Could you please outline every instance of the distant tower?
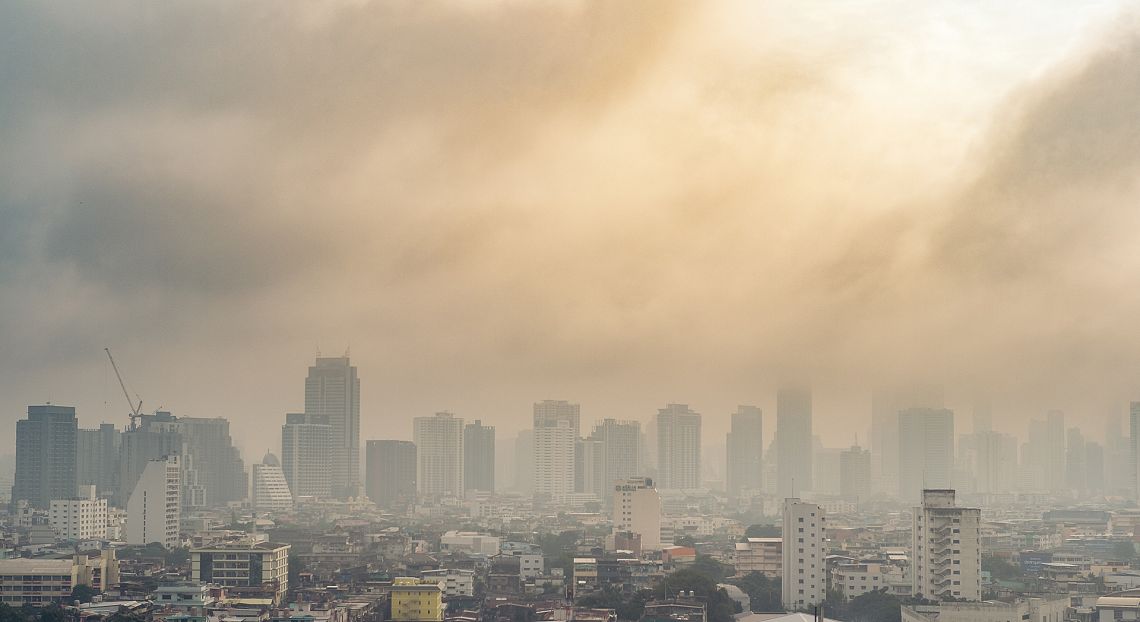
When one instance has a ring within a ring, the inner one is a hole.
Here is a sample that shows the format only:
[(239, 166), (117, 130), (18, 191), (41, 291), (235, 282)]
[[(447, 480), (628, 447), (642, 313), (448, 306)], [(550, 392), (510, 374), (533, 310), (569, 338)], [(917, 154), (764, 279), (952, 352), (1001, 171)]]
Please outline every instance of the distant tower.
[(74, 407), (48, 405), (34, 405), (28, 407), (28, 418), (16, 422), (16, 468), (11, 499), (13, 503), (24, 499), (34, 508), (47, 509), (51, 500), (73, 498), (77, 493), (77, 457), (78, 425)]
[(305, 415), (327, 416), (331, 429), (332, 494), (342, 498), (357, 496), (360, 492), (360, 383), (356, 369), (347, 356), (332, 358), (317, 358), (314, 366), (310, 366), (305, 384)]
[(464, 486), (466, 490), (495, 491), (495, 426), (483, 426), (480, 420), (476, 420), (464, 427)]
[(286, 415), (286, 422), (282, 427), (282, 466), (286, 480), (294, 497), (329, 497), (332, 493), (332, 460), (330, 447), (332, 443), (332, 429), (327, 416), (301, 413), (291, 413)]
[(563, 400), (547, 400), (533, 405), (534, 489), (535, 498), (555, 503), (564, 502), (567, 496), (575, 492), (575, 476), (576, 472), (575, 453), (580, 426), (580, 406)]
[(701, 415), (691, 410), (686, 404), (668, 404), (665, 408), (659, 409), (656, 419), (658, 458), (658, 483), (661, 489), (695, 489), (701, 487)]
[(464, 420), (448, 412), (440, 412), (431, 417), (416, 417), (413, 422), (414, 426), (414, 441), (417, 452), (417, 483), (420, 494), (427, 495), (437, 495), (455, 497), (462, 497), (464, 492), (464, 458), (463, 435)]
[(840, 493), (845, 499), (858, 503), (867, 501), (871, 497), (870, 479), (871, 452), (855, 445), (840, 454)]
[(736, 497), (744, 491), (759, 492), (763, 487), (763, 413), (757, 406), (741, 405), (731, 417), (731, 428), (726, 440), (726, 486), (729, 497)]
[(954, 462), (954, 414), (950, 409), (910, 408), (900, 412), (898, 421), (900, 456), (899, 496), (903, 501), (914, 502), (920, 500), (923, 488), (949, 489), (952, 483), (951, 479)]
[(293, 500), (284, 472), (278, 459), (271, 453), (267, 453), (260, 464), (252, 464), (252, 475), (251, 502), (254, 509), (266, 511), (280, 511), (292, 508)]
[(366, 444), (366, 488), (368, 496), (377, 506), (387, 509), (405, 508), (415, 502), (417, 489), (417, 447), (413, 442), (401, 440), (368, 440)]
[(810, 388), (800, 387), (784, 387), (777, 392), (777, 425), (775, 434), (777, 449), (777, 495), (782, 498), (797, 497), (799, 492), (812, 489), (813, 446), (812, 441), (812, 394)]

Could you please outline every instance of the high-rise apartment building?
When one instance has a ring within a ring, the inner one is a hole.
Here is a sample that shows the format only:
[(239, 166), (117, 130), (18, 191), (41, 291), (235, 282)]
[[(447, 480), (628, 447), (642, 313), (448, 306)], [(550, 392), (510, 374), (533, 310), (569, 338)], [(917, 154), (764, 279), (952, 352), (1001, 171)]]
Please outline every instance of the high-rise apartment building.
[(514, 443), (513, 486), (514, 490), (526, 494), (533, 494), (535, 480), (534, 476), (535, 464), (534, 432), (532, 428), (519, 431)]
[(480, 420), (466, 425), (464, 431), (463, 451), (464, 455), (464, 486), (466, 490), (495, 491), (495, 426), (483, 426)]
[(726, 488), (730, 497), (738, 496), (744, 491), (760, 491), (763, 487), (763, 418), (761, 409), (755, 406), (741, 405), (731, 417), (731, 428), (726, 440)]
[(684, 404), (667, 404), (665, 408), (659, 409), (655, 419), (657, 431), (658, 475), (657, 482), (662, 489), (672, 490), (701, 488), (701, 416)]
[(1101, 492), (1106, 490), (1105, 483), (1105, 453), (1104, 446), (1099, 443), (1092, 441), (1087, 441), (1085, 453), (1086, 465), (1086, 482), (1087, 490), (1094, 492)]
[(912, 520), (912, 594), (935, 600), (950, 598), (973, 601), (981, 599), (980, 573), (980, 509), (957, 507), (955, 503), (955, 490), (922, 490), (921, 505), (914, 508)]
[(1029, 425), (1029, 437), (1024, 458), (1024, 487), (1028, 490), (1036, 492), (1049, 491), (1058, 492), (1066, 488), (1066, 441), (1064, 415), (1061, 411), (1053, 410), (1046, 413), (1045, 418), (1031, 421)]
[(293, 505), (293, 498), (279, 460), (271, 453), (267, 453), (261, 462), (252, 466), (251, 502), (254, 509), (262, 511), (282, 511), (291, 509)]
[(13, 503), (24, 499), (34, 508), (47, 509), (51, 500), (69, 498), (76, 494), (78, 425), (74, 407), (50, 405), (34, 405), (28, 407), (27, 419), (16, 421), (16, 467), (11, 499)]
[(1015, 436), (993, 431), (986, 431), (973, 434), (975, 457), (973, 468), (976, 492), (985, 494), (1011, 492), (1016, 487), (1018, 472), (1018, 442)]
[(114, 424), (103, 423), (96, 429), (79, 429), (77, 439), (77, 477), (79, 485), (95, 485), (98, 496), (113, 497), (118, 495), (120, 468), (121, 434)]
[(913, 385), (876, 388), (872, 394), (872, 430), (871, 440), (872, 462), (872, 474), (874, 491), (894, 495), (899, 489), (899, 457), (900, 440), (898, 436), (898, 415), (900, 411), (915, 408), (940, 409), (944, 407), (944, 393), (942, 387), (935, 385), (911, 384)]
[(369, 498), (381, 508), (392, 509), (398, 507), (406, 507), (415, 502), (417, 487), (417, 447), (413, 442), (400, 440), (368, 440), (366, 444), (366, 488)]
[(167, 457), (148, 461), (134, 485), (127, 502), (126, 511), (125, 540), (132, 545), (144, 545), (157, 542), (169, 549), (179, 547), (179, 539), (181, 504), (181, 477), (180, 456), (172, 455)]
[(781, 498), (797, 497), (801, 491), (813, 490), (812, 471), (813, 466), (812, 419), (812, 396), (810, 388), (796, 387), (785, 387), (778, 390), (777, 397), (777, 425), (775, 435), (777, 457), (777, 494)]
[(332, 429), (327, 416), (301, 413), (291, 413), (286, 415), (286, 422), (282, 427), (282, 465), (286, 480), (294, 497), (329, 497), (332, 493), (332, 460), (331, 455)]
[(1088, 489), (1086, 442), (1079, 428), (1074, 427), (1067, 430), (1066, 439), (1066, 471), (1065, 480), (1067, 489), (1080, 492), (1084, 492)]
[(547, 400), (533, 404), (534, 494), (537, 499), (560, 504), (576, 490), (576, 469), (575, 456), (580, 427), (580, 405), (563, 400)]
[(107, 539), (108, 514), (108, 503), (106, 498), (97, 498), (96, 485), (80, 485), (76, 496), (66, 499), (55, 499), (50, 502), (49, 522), (58, 539), (77, 542), (95, 540)]
[(604, 419), (595, 425), (591, 437), (601, 441), (604, 455), (603, 483), (606, 488), (612, 487), (616, 482), (637, 476), (641, 471), (641, 422), (610, 419)]
[(545, 427), (557, 427), (558, 421), (565, 421), (572, 431), (576, 439), (580, 434), (580, 405), (563, 400), (546, 400), (533, 404), (533, 429)]
[(639, 536), (642, 551), (661, 551), (661, 518), (662, 512), (660, 495), (654, 486), (653, 480), (646, 478), (631, 478), (615, 482), (613, 490), (613, 533), (633, 532)]
[(857, 503), (867, 501), (871, 495), (871, 452), (856, 445), (840, 453), (840, 494), (846, 499)]
[(950, 488), (955, 454), (954, 413), (948, 409), (911, 408), (900, 411), (898, 419), (899, 431), (899, 496), (902, 500), (914, 502), (920, 499), (924, 488)]
[(417, 486), (420, 494), (462, 497), (464, 492), (464, 456), (463, 435), (464, 421), (447, 411), (437, 413), (431, 417), (415, 417), (414, 422), (414, 441), (417, 453)]
[(574, 465), (575, 469), (575, 493), (593, 495), (600, 500), (608, 497), (612, 487), (605, 484), (605, 450), (604, 443), (592, 435), (588, 438), (578, 439), (575, 443)]
[(824, 602), (826, 597), (827, 573), (825, 561), (826, 518), (823, 509), (815, 504), (803, 502), (797, 498), (786, 498), (783, 509), (782, 552), (782, 605), (789, 610), (808, 610)]
[(314, 366), (309, 367), (305, 385), (305, 414), (326, 416), (331, 427), (330, 451), (332, 467), (331, 479), (332, 495), (342, 498), (353, 497), (360, 495), (360, 383), (357, 373), (357, 368), (351, 365), (349, 358), (345, 357), (317, 357)]

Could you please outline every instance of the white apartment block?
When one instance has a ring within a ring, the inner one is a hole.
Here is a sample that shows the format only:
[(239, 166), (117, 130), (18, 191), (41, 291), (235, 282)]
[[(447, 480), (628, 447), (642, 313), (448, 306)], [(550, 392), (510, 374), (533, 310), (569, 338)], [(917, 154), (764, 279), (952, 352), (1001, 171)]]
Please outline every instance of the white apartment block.
[(631, 478), (618, 482), (614, 487), (612, 532), (633, 532), (641, 537), (641, 551), (660, 551), (662, 544), (661, 498), (651, 478)]
[(734, 567), (737, 576), (745, 576), (754, 572), (759, 572), (771, 578), (782, 577), (783, 539), (779, 537), (771, 537), (759, 538), (753, 537), (735, 545)]
[(833, 572), (832, 581), (833, 589), (839, 590), (843, 595), (845, 599), (851, 599), (873, 591), (878, 591), (885, 588), (891, 593), (896, 593), (896, 586), (908, 580), (902, 568), (893, 564), (870, 561), (861, 562), (838, 565)]
[(179, 544), (181, 501), (181, 470), (178, 456), (169, 456), (162, 459), (148, 461), (127, 501), (126, 542), (132, 545), (142, 545), (157, 542), (168, 548), (176, 548)]
[(96, 495), (96, 485), (80, 485), (78, 496), (70, 499), (52, 500), (49, 507), (49, 522), (59, 540), (72, 541), (101, 540), (107, 539), (108, 515), (108, 503), (106, 499), (99, 499)]
[(824, 511), (818, 505), (804, 502), (797, 498), (787, 498), (783, 509), (782, 592), (783, 606), (791, 611), (811, 609), (826, 599), (827, 575), (824, 558), (826, 554), (825, 544), (826, 520)]
[(912, 592), (934, 600), (947, 597), (975, 601), (981, 598), (980, 573), (980, 509), (955, 507), (955, 491), (949, 489), (923, 490), (922, 505), (914, 508), (912, 531)]
[(565, 503), (570, 495), (575, 492), (575, 459), (576, 433), (567, 420), (557, 420), (546, 426), (534, 428), (534, 492), (536, 498), (558, 504)]
[(420, 493), (426, 495), (439, 495), (457, 498), (462, 498), (464, 493), (464, 449), (463, 445), (464, 419), (455, 417), (451, 412), (440, 412), (431, 417), (415, 417), (413, 435), (417, 453), (417, 486)]
[(451, 569), (426, 570), (421, 573), (421, 578), (436, 581), (443, 586), (443, 593), (444, 597), (463, 596), (474, 596), (474, 570), (468, 569), (456, 569)]
[(701, 487), (701, 416), (693, 411), (686, 404), (668, 404), (666, 408), (660, 409), (655, 419), (657, 435), (657, 455), (659, 478), (658, 483), (662, 489), (671, 490), (696, 489)]

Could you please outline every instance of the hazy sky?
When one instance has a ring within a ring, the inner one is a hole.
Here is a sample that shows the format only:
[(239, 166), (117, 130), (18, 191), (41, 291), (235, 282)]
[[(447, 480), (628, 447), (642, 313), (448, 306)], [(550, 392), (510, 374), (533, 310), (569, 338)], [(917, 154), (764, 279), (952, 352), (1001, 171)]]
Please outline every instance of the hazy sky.
[(889, 380), (943, 382), (966, 431), (970, 398), (981, 390), (993, 395), (996, 428), (1022, 433), (1026, 417), (1056, 405), (1100, 435), (1104, 417), (1140, 395), (1140, 176), (1140, 23), (1129, 3), (1103, 2), (600, 2), (194, 2), (0, 2), (0, 439), (7, 446), (28, 403), (75, 404), (83, 425), (125, 419), (125, 404), (101, 349), (110, 346), (146, 408), (165, 406), (180, 415), (229, 417), (249, 461), (277, 445), (283, 414), (303, 406), (303, 378), (315, 352), (350, 352), (362, 375), (363, 437), (410, 437), (411, 417), (445, 409), (500, 426), (501, 442), (529, 420), (531, 402), (548, 397), (579, 401), (586, 421), (607, 416), (647, 419), (666, 401), (687, 402), (706, 416), (706, 444), (722, 433), (735, 403), (759, 403), (772, 430), (775, 385), (807, 377), (817, 388), (817, 428), (829, 445), (845, 444), (868, 426), (869, 386)]

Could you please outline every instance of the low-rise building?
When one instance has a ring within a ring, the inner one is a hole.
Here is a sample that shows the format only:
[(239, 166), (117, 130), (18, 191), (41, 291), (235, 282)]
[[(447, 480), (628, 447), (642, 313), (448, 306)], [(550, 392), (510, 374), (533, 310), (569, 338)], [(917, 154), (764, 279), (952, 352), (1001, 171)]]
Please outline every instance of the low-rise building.
[(252, 544), (233, 544), (191, 549), (191, 579), (196, 582), (219, 584), (238, 596), (264, 596), (272, 599), (275, 605), (283, 604), (288, 590), (288, 556), (291, 545), (266, 542)]
[(771, 578), (781, 577), (782, 571), (782, 538), (772, 538), (749, 538), (744, 542), (736, 543), (734, 565), (737, 576), (745, 576), (753, 572), (759, 572)]
[(428, 570), (421, 573), (422, 578), (438, 582), (443, 585), (445, 597), (474, 596), (474, 569), (448, 569)]
[(92, 485), (79, 486), (79, 494), (73, 498), (51, 500), (49, 507), (49, 523), (59, 539), (69, 541), (102, 540), (107, 538), (108, 515), (107, 499), (99, 499), (96, 495), (96, 487)]
[(419, 579), (411, 577), (396, 577), (390, 590), (391, 620), (395, 622), (441, 622), (443, 618), (443, 607), (442, 600), (444, 588), (439, 581), (428, 579)]
[(1070, 602), (1068, 596), (1052, 596), (1047, 598), (1024, 598), (1011, 603), (996, 601), (974, 602), (945, 602), (935, 605), (902, 606), (902, 622), (1019, 622), (1023, 620), (1034, 622), (1064, 622), (1066, 610)]
[(85, 585), (99, 592), (105, 591), (119, 583), (119, 564), (113, 550), (108, 549), (94, 558), (80, 553), (71, 558), (59, 559), (14, 559), (0, 560), (0, 603), (16, 607), (26, 604), (38, 606), (69, 602), (72, 591), (77, 585)]
[(440, 543), (440, 551), (445, 552), (465, 552), (471, 554), (494, 555), (498, 554), (500, 549), (500, 539), (494, 536), (473, 532), (464, 532), (452, 530), (443, 534)]

